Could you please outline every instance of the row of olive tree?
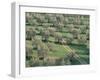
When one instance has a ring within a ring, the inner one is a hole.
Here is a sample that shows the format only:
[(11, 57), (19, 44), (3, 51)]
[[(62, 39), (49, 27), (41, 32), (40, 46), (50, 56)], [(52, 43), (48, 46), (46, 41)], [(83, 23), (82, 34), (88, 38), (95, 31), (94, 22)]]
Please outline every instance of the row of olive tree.
[[(86, 30), (86, 34), (84, 34), (80, 33), (80, 29), (73, 29), (71, 33), (66, 33), (66, 36), (62, 36), (62, 33), (61, 32), (57, 32), (56, 29), (56, 28), (49, 27), (49, 28), (39, 30), (41, 31), (39, 32), (42, 37), (42, 41), (48, 42), (49, 40), (49, 38), (50, 36), (55, 38), (55, 42), (63, 44), (64, 42), (64, 44), (68, 44), (73, 43), (71, 42), (75, 39), (77, 39), (78, 43), (81, 44), (85, 44), (89, 39), (89, 30)], [(36, 29), (32, 28), (28, 28), (28, 30), (26, 32), (26, 39), (31, 40), (32, 40), (32, 37), (33, 39), (36, 35)]]
[(81, 24), (84, 25), (82, 24), (88, 25), (89, 23), (89, 16), (87, 15), (83, 16), (85, 15), (81, 15), (67, 14), (53, 14), (47, 13), (49, 14), (43, 13), (35, 13), (27, 12), (26, 15), (26, 22), (29, 24), (34, 26), (35, 25), (39, 25), (39, 23), (53, 23), (54, 24), (59, 22), (63, 24)]

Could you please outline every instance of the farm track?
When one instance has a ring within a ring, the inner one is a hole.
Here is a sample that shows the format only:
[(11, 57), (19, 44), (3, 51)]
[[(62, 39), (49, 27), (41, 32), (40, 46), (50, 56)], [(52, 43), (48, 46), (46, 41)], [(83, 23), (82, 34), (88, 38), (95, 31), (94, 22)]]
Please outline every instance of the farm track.
[[(87, 64), (87, 62), (82, 59), (81, 58), (78, 54), (75, 53), (74, 58), (80, 62), (82, 64)], [(65, 45), (67, 46), (63, 45), (64, 49), (68, 51), (68, 52), (72, 52), (76, 50), (72, 50), (69, 46)]]

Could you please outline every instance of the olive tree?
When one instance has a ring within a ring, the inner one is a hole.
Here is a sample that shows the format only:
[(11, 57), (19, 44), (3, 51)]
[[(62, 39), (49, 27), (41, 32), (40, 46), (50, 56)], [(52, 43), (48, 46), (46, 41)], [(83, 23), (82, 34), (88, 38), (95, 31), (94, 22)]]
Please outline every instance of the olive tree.
[(49, 49), (46, 44), (41, 43), (43, 44), (40, 45), (40, 49), (39, 47), (37, 51), (38, 53), (39, 60), (45, 60), (48, 55), (49, 51)]
[(32, 40), (32, 42), (33, 48), (38, 49), (42, 43), (42, 41), (36, 37), (35, 36)]
[(74, 28), (74, 25), (73, 24), (69, 24), (65, 26), (65, 27), (68, 32), (72, 32)]
[(87, 26), (85, 25), (81, 25), (80, 28), (82, 34), (85, 34), (87, 29)]
[(86, 33), (87, 40), (89, 40), (89, 30), (87, 28)]
[(46, 30), (42, 31), (42, 40), (47, 42), (49, 38), (50, 34), (49, 30), (45, 29)]
[(65, 17), (63, 22), (66, 26), (67, 25), (69, 20), (68, 21), (68, 17)]
[(46, 57), (49, 51), (49, 49), (47, 45), (45, 44), (39, 39), (35, 37), (33, 40), (33, 48), (36, 48), (37, 50), (38, 56), (40, 57), (44, 57), (42, 58)]
[(37, 20), (35, 17), (36, 17), (35, 14), (36, 13), (27, 12), (26, 15), (26, 21), (29, 25), (34, 26), (34, 25), (38, 25)]
[(29, 60), (32, 58), (32, 45), (26, 44), (26, 59)]
[(73, 36), (76, 40), (77, 39), (79, 34), (80, 34), (80, 29), (78, 29), (74, 28), (72, 31)]
[(64, 24), (60, 22), (59, 24), (58, 22), (58, 28), (57, 26), (58, 31), (62, 32), (63, 28), (64, 28)]
[(49, 43), (48, 41), (47, 46), (49, 49), (49, 51), (55, 51), (54, 44), (53, 43)]
[(27, 11), (25, 15), (26, 17), (26, 24), (29, 24), (30, 26), (30, 21), (32, 18), (32, 13), (28, 12)]
[(85, 44), (87, 42), (87, 38), (86, 35), (82, 34), (78, 36), (78, 43), (81, 44)]
[(78, 24), (78, 26), (81, 22), (80, 18), (81, 20), (80, 15), (77, 15), (75, 19), (75, 24)]
[(45, 18), (45, 14), (40, 14), (38, 17), (37, 21), (40, 23), (45, 23), (49, 21), (46, 19)]
[(71, 44), (73, 40), (73, 35), (71, 33), (67, 33), (66, 38), (66, 42), (67, 44)]
[(64, 15), (62, 14), (56, 14), (55, 17), (56, 15), (57, 22), (59, 22), (63, 23), (65, 19)]
[(62, 32), (63, 28), (64, 28), (64, 24), (60, 22), (56, 22), (58, 23), (54, 23), (54, 27), (55, 26), (57, 31)]
[(55, 39), (55, 42), (60, 43), (60, 42), (62, 39), (62, 34), (58, 32), (57, 31), (54, 35)]
[(26, 31), (26, 39), (28, 40), (32, 40), (33, 36), (34, 38), (36, 34), (36, 30), (32, 28), (28, 28)]
[(55, 36), (54, 35), (56, 31), (56, 28), (50, 27), (48, 27), (48, 29), (50, 33), (51, 36)]
[(48, 21), (49, 23), (53, 23), (57, 22), (57, 20), (55, 16), (53, 15), (50, 17), (48, 17)]

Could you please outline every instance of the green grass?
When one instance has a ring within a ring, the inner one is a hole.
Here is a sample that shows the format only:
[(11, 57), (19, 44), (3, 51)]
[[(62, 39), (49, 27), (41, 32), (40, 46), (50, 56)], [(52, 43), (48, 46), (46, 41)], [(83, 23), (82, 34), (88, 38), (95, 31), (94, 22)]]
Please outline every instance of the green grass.
[(86, 55), (90, 54), (89, 53), (89, 49), (87, 49), (85, 45), (80, 45), (74, 44), (70, 44), (69, 46), (76, 51), (77, 54)]
[(63, 57), (68, 53), (67, 50), (65, 50), (63, 46), (59, 44), (55, 44), (54, 46), (55, 50), (54, 48), (55, 51), (50, 51), (49, 55), (52, 56), (59, 57)]
[(55, 42), (55, 39), (53, 37), (49, 37), (49, 41), (51, 42)]
[[(54, 51), (49, 51), (49, 55), (48, 53), (49, 56), (59, 57), (63, 57), (70, 51), (66, 51), (68, 50), (64, 48), (63, 45), (57, 44), (53, 43), (55, 44), (51, 43), (54, 45)], [(34, 50), (33, 48), (33, 54), (32, 55), (36, 57), (37, 55), (37, 50)], [(45, 42), (45, 44), (46, 44), (46, 43)]]
[(66, 36), (69, 32), (62, 31), (59, 33), (61, 33), (63, 37), (67, 37)]

